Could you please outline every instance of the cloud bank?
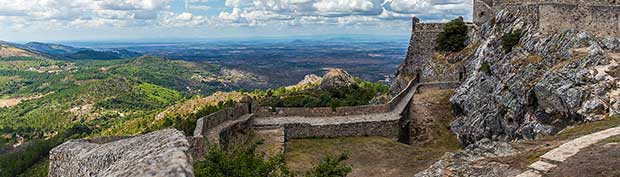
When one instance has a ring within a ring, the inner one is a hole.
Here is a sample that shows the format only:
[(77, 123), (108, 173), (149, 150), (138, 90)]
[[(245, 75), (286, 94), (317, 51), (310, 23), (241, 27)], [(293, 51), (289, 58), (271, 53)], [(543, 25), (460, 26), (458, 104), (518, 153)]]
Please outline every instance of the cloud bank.
[(0, 1), (0, 24), (9, 29), (18, 30), (23, 29), (53, 27), (76, 28), (176, 28), (184, 27), (199, 28), (223, 28), (232, 26), (239, 27), (266, 27), (281, 28), (289, 26), (314, 28), (318, 25), (331, 25), (388, 26), (400, 23), (408, 24), (411, 17), (418, 16), (424, 21), (445, 21), (461, 16), (471, 20), (471, 12), (472, 4), (471, 0), (11, 0)]

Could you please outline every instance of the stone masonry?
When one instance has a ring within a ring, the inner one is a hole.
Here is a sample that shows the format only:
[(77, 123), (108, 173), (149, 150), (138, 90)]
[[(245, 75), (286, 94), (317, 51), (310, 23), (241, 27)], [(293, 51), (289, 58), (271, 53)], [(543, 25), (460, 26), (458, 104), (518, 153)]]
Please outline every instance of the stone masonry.
[[(390, 89), (390, 95), (395, 95), (404, 89), (411, 80), (417, 80), (420, 82), (433, 82), (456, 81), (462, 80), (465, 76), (466, 72), (459, 61), (451, 61), (437, 54), (435, 49), (438, 36), (443, 31), (444, 23), (420, 23), (420, 19), (414, 17), (412, 21), (413, 22), (412, 33), (410, 40), (410, 44), (404, 61), (397, 70), (396, 77)], [(469, 26), (470, 30), (474, 28), (473, 24), (466, 24)]]
[(474, 23), (479, 25), (494, 19), (493, 15), (501, 9), (506, 9), (507, 6), (531, 6), (537, 10), (531, 12), (539, 21), (538, 27), (540, 31), (547, 33), (552, 33), (567, 30), (574, 30), (590, 32), (600, 37), (612, 36), (616, 36), (620, 35), (620, 1), (616, 0), (525, 0), (474, 0)]

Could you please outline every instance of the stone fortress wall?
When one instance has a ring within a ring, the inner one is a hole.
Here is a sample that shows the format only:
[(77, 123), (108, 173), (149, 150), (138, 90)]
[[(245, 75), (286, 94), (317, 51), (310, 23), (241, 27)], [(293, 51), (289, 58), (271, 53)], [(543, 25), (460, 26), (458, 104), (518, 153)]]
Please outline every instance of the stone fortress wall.
[[(418, 82), (431, 82), (454, 81), (460, 81), (464, 79), (466, 72), (461, 63), (449, 61), (447, 58), (439, 59), (435, 57), (436, 52), (435, 47), (437, 46), (436, 41), (439, 35), (443, 30), (445, 23), (421, 23), (419, 18), (414, 17), (412, 21), (412, 32), (408, 49), (404, 61), (399, 67), (396, 74), (396, 78), (390, 89), (390, 94), (395, 95), (405, 88), (411, 80), (418, 80)], [(470, 30), (474, 28), (474, 24), (468, 23), (467, 24)]]
[(538, 22), (539, 30), (544, 33), (552, 33), (572, 29), (582, 31), (590, 32), (597, 36), (603, 37), (614, 36), (620, 36), (620, 0), (474, 0), (474, 23), (481, 24), (492, 19), (494, 12), (500, 9), (514, 10), (515, 9), (524, 9), (518, 7), (528, 6), (531, 13)]
[[(390, 138), (404, 142), (408, 142), (410, 137), (407, 136), (411, 130), (409, 117), (403, 115), (408, 112), (407, 108), (415, 93), (422, 88), (433, 88), (452, 89), (458, 87), (460, 82), (418, 83), (416, 79), (409, 83), (408, 87), (388, 103), (379, 105), (363, 106), (336, 108), (282, 108), (260, 107), (252, 108), (252, 101), (243, 102), (235, 107), (222, 110), (211, 114), (199, 119), (193, 136), (188, 137), (191, 145), (191, 150), (194, 157), (200, 159), (206, 154), (210, 145), (215, 145), (225, 149), (232, 144), (244, 143), (248, 141), (251, 135), (248, 131), (255, 129), (283, 129), (285, 139), (350, 137), (361, 136), (380, 136)], [(269, 119), (273, 117), (285, 119), (292, 116), (298, 120), (274, 124), (257, 123), (254, 119)], [(382, 116), (381, 118), (358, 121), (351, 120), (365, 115), (373, 115)], [(317, 124), (308, 123), (304, 120), (317, 120), (329, 123)], [(280, 110), (275, 112), (271, 110)]]

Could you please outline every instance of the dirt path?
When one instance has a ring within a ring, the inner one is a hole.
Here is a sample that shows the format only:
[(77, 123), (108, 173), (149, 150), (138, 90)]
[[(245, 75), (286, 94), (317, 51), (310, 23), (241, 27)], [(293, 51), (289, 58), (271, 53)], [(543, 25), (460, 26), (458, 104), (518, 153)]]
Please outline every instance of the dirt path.
[[(615, 127), (593, 133), (571, 140), (548, 152), (540, 156), (540, 160), (535, 162), (528, 166), (529, 169), (523, 173), (518, 177), (536, 177), (541, 176), (557, 168), (557, 166), (566, 166), (567, 169), (572, 167), (577, 168), (582, 165), (571, 164), (571, 161), (567, 161), (580, 153), (597, 152), (587, 148), (596, 148), (598, 146), (590, 147), (608, 138), (620, 135), (620, 127)], [(581, 156), (577, 156), (575, 161), (586, 160), (583, 158), (578, 158)], [(591, 171), (586, 170), (580, 173), (587, 173), (591, 175)], [(612, 159), (608, 159), (615, 163), (619, 162)], [(598, 156), (602, 154), (590, 154), (593, 156)], [(573, 160), (572, 163), (576, 163)]]
[(620, 176), (620, 169), (617, 167), (620, 163), (620, 143), (600, 143), (584, 149), (558, 166), (545, 176), (554, 177), (563, 177), (567, 176), (578, 177), (603, 176)]

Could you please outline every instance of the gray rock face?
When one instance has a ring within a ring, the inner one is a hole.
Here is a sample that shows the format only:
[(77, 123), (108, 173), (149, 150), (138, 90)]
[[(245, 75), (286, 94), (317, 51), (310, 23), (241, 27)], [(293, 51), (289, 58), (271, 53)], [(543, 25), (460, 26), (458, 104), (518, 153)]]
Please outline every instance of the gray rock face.
[[(619, 38), (599, 38), (589, 33), (569, 30), (548, 35), (540, 32), (537, 21), (529, 19), (527, 11), (505, 9), (497, 12), (495, 20), (481, 25), (472, 41), (477, 47), (475, 52), (464, 59), (466, 70), (471, 72), (451, 100), (458, 117), (450, 126), (464, 144), (470, 144), (484, 138), (495, 140), (530, 139), (556, 133), (568, 125), (580, 122), (599, 120), (608, 115), (618, 115), (619, 76), (618, 65), (620, 61), (619, 48)], [(510, 52), (506, 53), (502, 45), (502, 36), (507, 33), (521, 29), (524, 33), (518, 45)], [(480, 70), (484, 66), (488, 66), (489, 70)]]
[(165, 177), (186, 177), (193, 176), (191, 158), (188, 151), (189, 147), (189, 143), (185, 137), (180, 131), (172, 129), (166, 129), (131, 138), (103, 138), (87, 140), (71, 140), (60, 145), (51, 150), (50, 155), (49, 177), (56, 177), (83, 176), (128, 176), (135, 177), (142, 176)]
[(329, 69), (329, 70), (323, 77), (320, 83), (319, 88), (322, 90), (326, 90), (335, 89), (341, 87), (345, 87), (350, 85), (354, 83), (356, 83), (355, 79), (347, 72), (341, 69)]
[(483, 162), (478, 160), (493, 157), (500, 157), (512, 155), (514, 151), (510, 145), (504, 142), (495, 142), (488, 139), (484, 139), (480, 141), (470, 145), (465, 150), (454, 153), (446, 153), (442, 158), (427, 169), (416, 174), (415, 177), (440, 177), (451, 176), (494, 177), (515, 176), (521, 172), (510, 168), (510, 165), (493, 162)]

